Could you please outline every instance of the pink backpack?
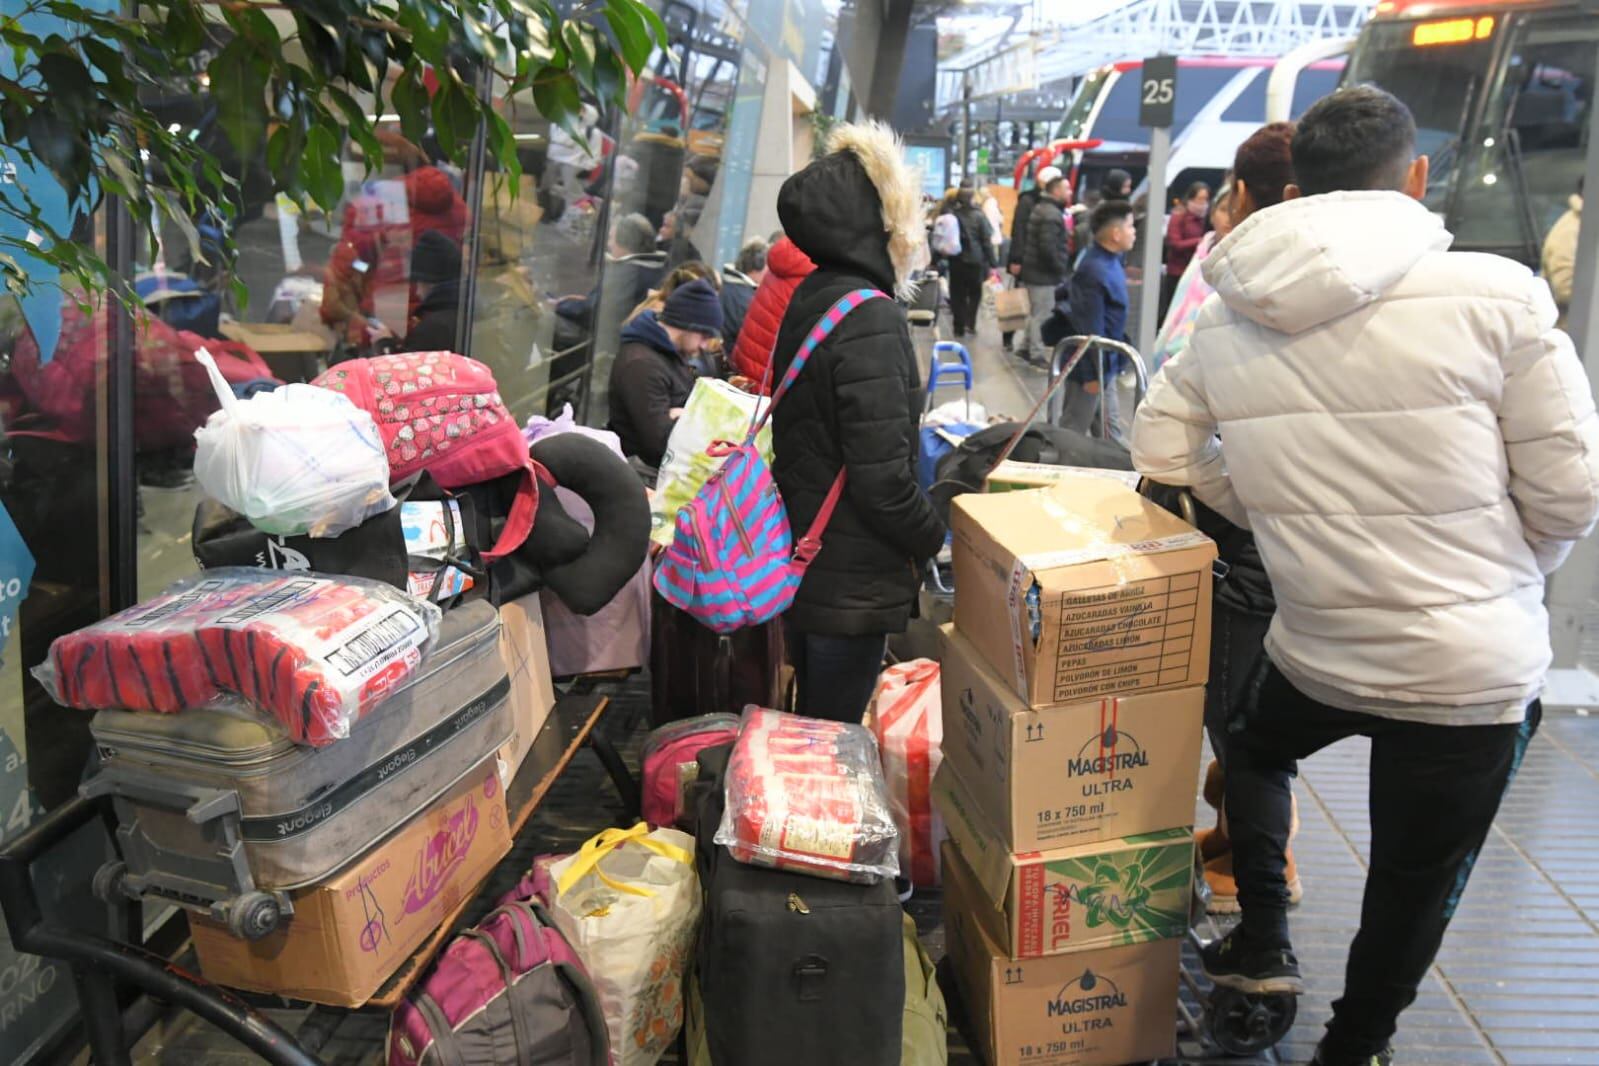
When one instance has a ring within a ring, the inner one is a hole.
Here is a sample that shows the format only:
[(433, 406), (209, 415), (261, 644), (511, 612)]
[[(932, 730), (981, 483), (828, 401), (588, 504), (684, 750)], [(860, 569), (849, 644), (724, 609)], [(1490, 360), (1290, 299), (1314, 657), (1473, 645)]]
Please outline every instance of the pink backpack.
[(644, 748), (642, 817), (653, 826), (682, 826), (684, 797), (687, 786), (698, 778), (698, 754), (705, 748), (736, 741), (740, 722), (738, 715), (719, 713), (702, 715), (663, 725), (650, 733)]
[(518, 900), (502, 904), (475, 928), (459, 936), (446, 948), (423, 983), (393, 1012), (386, 1051), (386, 1066), (468, 1066), (507, 1062), (536, 1063), (540, 1066), (608, 1066), (608, 1037), (601, 1006), (579, 958), (537, 901)]
[(726, 460), (677, 516), (675, 539), (662, 555), (654, 576), (655, 589), (669, 602), (719, 634), (763, 623), (782, 614), (792, 603), (809, 564), (821, 548), (821, 539), (845, 488), (845, 470), (840, 470), (813, 522), (795, 547), (785, 508), (767, 464), (755, 442), (758, 433), (817, 348), (848, 313), (871, 298), (888, 298), (878, 290), (864, 289), (849, 292), (822, 315), (795, 356), (763, 415), (753, 420), (742, 445), (714, 441), (707, 453)]
[(521, 482), (498, 543), (482, 555), (487, 562), (495, 562), (519, 548), (531, 532), (538, 500), (538, 468), (516, 421), (504, 404), (491, 370), (479, 361), (447, 352), (398, 354), (341, 362), (318, 377), (313, 384), (340, 392), (373, 417), (387, 449), (391, 480), (398, 481), (425, 469), (445, 489), (457, 489), (521, 472)]

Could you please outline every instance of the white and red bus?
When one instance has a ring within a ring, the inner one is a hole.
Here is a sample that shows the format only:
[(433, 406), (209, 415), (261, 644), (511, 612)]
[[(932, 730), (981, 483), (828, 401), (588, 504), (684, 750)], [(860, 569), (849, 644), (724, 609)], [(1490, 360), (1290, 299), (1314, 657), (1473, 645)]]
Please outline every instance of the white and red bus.
[[(1200, 179), (1215, 186), (1231, 166), (1236, 147), (1266, 121), (1268, 79), (1276, 60), (1271, 58), (1180, 57), (1172, 133), (1172, 154), (1166, 170), (1168, 189), (1181, 189)], [(1142, 185), (1147, 171), (1149, 131), (1139, 124), (1139, 60), (1103, 65), (1085, 76), (1057, 128), (1056, 138), (1069, 142), (1098, 141), (1092, 150), (1075, 152), (1074, 189), (1080, 196), (1098, 187), (1104, 173), (1115, 167), (1130, 172), (1137, 187)], [(1343, 59), (1326, 59), (1297, 70), (1288, 112), (1295, 117), (1337, 85)]]
[(1455, 249), (1501, 253), (1537, 267), (1544, 235), (1567, 208), (1583, 173), (1587, 143), (1592, 134), (1599, 49), (1599, 0), (1383, 0), (1359, 37), (1345, 69), (1344, 84), (1373, 83), (1393, 93), (1409, 105), (1418, 125), (1418, 150), (1431, 157), (1432, 172), (1426, 201), (1455, 235)]

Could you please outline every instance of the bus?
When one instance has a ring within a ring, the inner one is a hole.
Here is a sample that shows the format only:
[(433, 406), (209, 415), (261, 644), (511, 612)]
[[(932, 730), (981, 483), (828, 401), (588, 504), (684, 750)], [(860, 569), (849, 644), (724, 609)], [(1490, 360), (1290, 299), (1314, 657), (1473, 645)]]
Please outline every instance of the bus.
[[(1276, 59), (1264, 58), (1180, 57), (1172, 134), (1172, 154), (1167, 168), (1168, 190), (1181, 190), (1195, 180), (1217, 186), (1231, 165), (1237, 146), (1265, 121), (1268, 80)], [(1099, 147), (1075, 154), (1074, 190), (1079, 201), (1098, 186), (1107, 170), (1119, 167), (1132, 175), (1136, 187), (1143, 184), (1148, 168), (1148, 130), (1139, 124), (1139, 60), (1104, 65), (1085, 76), (1057, 128), (1056, 139), (1070, 141), (1099, 140)], [(1343, 59), (1328, 59), (1309, 64), (1297, 74), (1290, 111), (1295, 117), (1338, 85)]]
[(1418, 151), (1430, 156), (1431, 170), (1425, 201), (1455, 235), (1454, 249), (1501, 253), (1537, 269), (1544, 237), (1577, 192), (1593, 123), (1596, 69), (1599, 65), (1599, 0), (1382, 0), (1357, 40), (1346, 67), (1343, 84), (1377, 84), (1406, 102), (1418, 126)]

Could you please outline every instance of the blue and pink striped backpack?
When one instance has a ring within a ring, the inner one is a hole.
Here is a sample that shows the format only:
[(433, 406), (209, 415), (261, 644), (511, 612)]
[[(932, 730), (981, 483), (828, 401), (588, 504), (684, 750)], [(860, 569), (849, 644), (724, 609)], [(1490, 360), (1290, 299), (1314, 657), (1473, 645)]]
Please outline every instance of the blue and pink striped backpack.
[(845, 473), (841, 468), (812, 524), (795, 546), (785, 508), (769, 467), (755, 443), (756, 436), (815, 351), (847, 314), (868, 300), (888, 297), (880, 291), (860, 288), (839, 299), (818, 321), (794, 358), (765, 411), (753, 420), (742, 444), (714, 441), (708, 454), (725, 460), (691, 501), (678, 512), (674, 540), (661, 557), (654, 575), (654, 586), (666, 600), (718, 634), (768, 622), (789, 609), (809, 565), (821, 548), (821, 539), (845, 488)]

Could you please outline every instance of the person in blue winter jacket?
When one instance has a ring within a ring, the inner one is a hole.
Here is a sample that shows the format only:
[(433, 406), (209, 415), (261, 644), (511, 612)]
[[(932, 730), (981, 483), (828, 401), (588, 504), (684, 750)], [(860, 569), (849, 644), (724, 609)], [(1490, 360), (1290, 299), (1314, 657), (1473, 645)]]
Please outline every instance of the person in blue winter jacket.
[[(1127, 285), (1123, 257), (1137, 241), (1132, 204), (1122, 200), (1105, 200), (1093, 210), (1090, 223), (1093, 240), (1080, 259), (1071, 281), (1072, 323), (1076, 333), (1125, 341), (1128, 309)], [(1103, 401), (1111, 437), (1121, 443), (1125, 437), (1119, 423), (1119, 407), (1114, 382), (1122, 370), (1123, 356), (1111, 351), (1103, 352), (1105, 390), (1102, 399), (1099, 360), (1091, 349), (1073, 370), (1066, 383), (1060, 425), (1077, 432), (1099, 434), (1100, 421), (1096, 416)]]

